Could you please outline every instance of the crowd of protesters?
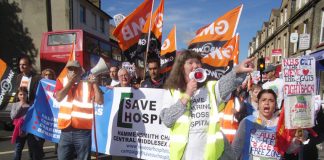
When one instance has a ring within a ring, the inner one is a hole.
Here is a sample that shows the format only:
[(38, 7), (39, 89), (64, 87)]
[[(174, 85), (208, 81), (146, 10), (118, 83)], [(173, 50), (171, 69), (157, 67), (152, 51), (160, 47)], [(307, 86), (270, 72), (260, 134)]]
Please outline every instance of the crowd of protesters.
[[(59, 160), (69, 160), (76, 156), (79, 159), (89, 159), (91, 151), (92, 102), (103, 104), (103, 94), (99, 88), (99, 84), (111, 89), (118, 87), (149, 88), (163, 88), (172, 93), (171, 102), (163, 102), (163, 109), (160, 114), (161, 120), (170, 130), (170, 135), (180, 137), (179, 139), (170, 139), (170, 159), (187, 159), (240, 159), (244, 160), (253, 159), (263, 159), (260, 153), (255, 154), (250, 141), (255, 133), (264, 132), (274, 135), (278, 125), (278, 120), (283, 100), (283, 80), (276, 76), (276, 67), (270, 64), (264, 72), (268, 76), (268, 81), (264, 83), (252, 84), (249, 73), (253, 71), (252, 58), (245, 60), (217, 81), (207, 81), (199, 83), (188, 75), (196, 69), (202, 67), (201, 56), (194, 52), (185, 49), (177, 56), (172, 69), (168, 75), (160, 73), (160, 60), (156, 58), (148, 58), (146, 67), (147, 73), (142, 67), (136, 66), (132, 74), (129, 70), (120, 66), (111, 65), (105, 74), (100, 77), (89, 76), (87, 83), (81, 82), (81, 75), (85, 72), (78, 61), (68, 61), (65, 67), (68, 71), (67, 76), (62, 79), (56, 78), (56, 73), (50, 68), (43, 70), (41, 76), (32, 71), (32, 64), (28, 57), (22, 57), (19, 62), (20, 70), (16, 84), (19, 88), (16, 93), (17, 101), (11, 111), (11, 117), (15, 126), (12, 141), (15, 145), (15, 160), (19, 160), (26, 141), (29, 149), (29, 158), (34, 160), (43, 159), (44, 155), (43, 149), (44, 139), (28, 133), (24, 133), (20, 128), (29, 107), (33, 105), (38, 84), (41, 78), (56, 80), (54, 96), (60, 102), (60, 111), (58, 117), (58, 126), (62, 131), (59, 143), (56, 147)], [(317, 145), (324, 141), (324, 123), (323, 111), (321, 107), (316, 119), (316, 125), (314, 129), (318, 136), (314, 136), (303, 130), (302, 136), (308, 136), (309, 143), (305, 143), (299, 135), (293, 139), (285, 155), (278, 154), (273, 147), (273, 143), (269, 143), (275, 159), (318, 159)], [(231, 108), (232, 119), (237, 125), (232, 133), (235, 139), (228, 139), (225, 131), (215, 119), (220, 119), (219, 115), (223, 115), (222, 104), (230, 101), (232, 99), (235, 107)], [(198, 118), (193, 115), (203, 111), (207, 116)], [(203, 125), (192, 125), (194, 121), (204, 121)], [(193, 103), (193, 99), (205, 99), (197, 103)], [(209, 106), (200, 108), (195, 106)], [(191, 121), (182, 121), (187, 118)]]

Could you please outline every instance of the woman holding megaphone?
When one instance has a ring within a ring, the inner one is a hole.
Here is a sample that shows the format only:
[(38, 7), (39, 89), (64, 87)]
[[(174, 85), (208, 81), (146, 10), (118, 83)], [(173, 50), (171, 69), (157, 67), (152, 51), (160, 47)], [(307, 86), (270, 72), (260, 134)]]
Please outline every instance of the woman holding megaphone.
[(165, 86), (170, 94), (165, 94), (165, 96), (171, 96), (172, 101), (164, 102), (163, 107), (165, 107), (161, 112), (160, 116), (164, 124), (170, 128), (171, 135), (170, 144), (170, 159), (175, 160), (186, 159), (184, 160), (214, 159), (232, 159), (231, 146), (221, 131), (219, 123), (219, 114), (224, 107), (224, 102), (229, 99), (231, 92), (237, 88), (244, 80), (247, 73), (253, 71), (253, 66), (252, 64), (253, 58), (245, 60), (240, 64), (234, 67), (232, 71), (225, 75), (218, 81), (204, 81), (207, 74), (203, 71), (201, 62), (202, 57), (198, 53), (188, 50), (184, 50), (177, 56), (170, 75), (166, 81)]

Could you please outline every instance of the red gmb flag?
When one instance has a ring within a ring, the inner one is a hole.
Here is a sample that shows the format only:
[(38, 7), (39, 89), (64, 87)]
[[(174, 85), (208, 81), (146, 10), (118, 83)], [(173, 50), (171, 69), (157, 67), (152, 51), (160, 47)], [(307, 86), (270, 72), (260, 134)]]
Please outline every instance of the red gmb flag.
[(117, 26), (113, 32), (113, 34), (118, 40), (119, 45), (123, 52), (126, 57), (130, 60), (135, 56), (137, 47), (138, 40), (139, 40), (142, 33), (142, 30), (145, 24), (147, 19), (150, 15), (150, 13), (152, 9), (152, 4), (153, 0), (146, 0), (129, 15)]
[(202, 59), (203, 67), (206, 69), (208, 76), (209, 79), (214, 79), (218, 80), (221, 76), (232, 70), (234, 64), (238, 64), (239, 50), (239, 35), (237, 35), (231, 39), (225, 43), (225, 44), (220, 47), (215, 48), (213, 51), (207, 54), (202, 54), (203, 58)]
[(166, 40), (165, 38), (165, 40), (161, 48), (160, 59), (161, 57), (161, 68), (160, 72), (162, 73), (166, 73), (171, 71), (173, 64), (175, 60), (176, 54), (176, 26), (173, 27)]
[[(150, 33), (149, 51), (148, 51), (150, 55), (147, 56), (150, 56), (159, 57), (161, 47), (162, 35), (163, 18), (164, 10), (164, 0), (161, 0), (159, 5), (158, 7), (152, 16), (152, 22), (150, 17), (147, 19), (143, 29), (142, 30), (142, 35), (138, 42), (137, 52), (135, 53), (140, 57), (138, 58), (143, 59), (144, 55), (143, 53), (147, 52), (146, 51), (147, 46), (147, 42), (149, 34)], [(151, 24), (151, 29), (150, 26), (150, 22)]]
[(196, 35), (190, 43), (188, 48), (197, 52), (201, 54), (203, 58), (202, 60), (203, 66), (206, 70), (208, 75), (208, 80), (217, 80), (223, 75), (229, 72), (233, 68), (234, 64), (238, 63), (238, 54), (239, 37), (235, 36), (236, 30), (240, 17), (243, 5), (241, 5), (226, 13), (217, 19), (212, 23), (208, 25), (202, 27), (196, 31)]
[(216, 41), (226, 41), (231, 39), (235, 35), (237, 26), (239, 21), (241, 12), (244, 5), (240, 5), (242, 6), (237, 7), (220, 17), (212, 23), (197, 30), (195, 38), (190, 41), (189, 48), (197, 47), (198, 46), (202, 46), (204, 43)]

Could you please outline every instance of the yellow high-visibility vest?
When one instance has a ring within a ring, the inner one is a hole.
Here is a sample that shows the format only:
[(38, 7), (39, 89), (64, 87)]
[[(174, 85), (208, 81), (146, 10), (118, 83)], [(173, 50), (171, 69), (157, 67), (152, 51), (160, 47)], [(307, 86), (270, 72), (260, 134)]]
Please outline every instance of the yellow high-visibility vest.
[[(208, 81), (207, 85), (209, 100), (211, 108), (209, 120), (209, 124), (207, 134), (207, 139), (204, 154), (204, 160), (215, 160), (219, 159), (222, 155), (224, 151), (224, 139), (223, 135), (220, 130), (219, 116), (219, 112), (225, 107), (223, 103), (218, 106), (216, 105), (216, 101), (215, 86), (218, 81)], [(170, 130), (171, 131), (170, 138), (170, 160), (181, 160), (183, 156), (188, 140), (190, 125), (191, 120), (189, 111), (191, 103), (188, 103), (186, 112), (178, 119)], [(180, 99), (183, 93), (181, 93), (178, 91), (171, 90), (172, 96), (176, 98)]]

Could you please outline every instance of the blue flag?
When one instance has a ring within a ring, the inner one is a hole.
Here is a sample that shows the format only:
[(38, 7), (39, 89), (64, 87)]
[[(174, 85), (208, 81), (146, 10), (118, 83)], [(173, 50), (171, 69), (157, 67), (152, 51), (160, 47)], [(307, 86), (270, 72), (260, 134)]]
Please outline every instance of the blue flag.
[[(59, 142), (61, 131), (57, 127), (57, 119), (59, 111), (59, 104), (53, 96), (54, 91), (56, 82), (52, 80), (42, 79), (39, 84), (36, 94), (36, 98), (34, 103), (27, 113), (25, 118), (25, 122), (23, 126), (23, 130), (27, 132), (55, 143)], [(100, 105), (94, 104), (96, 117), (95, 119), (96, 125), (96, 135), (98, 150), (101, 153), (105, 153), (106, 149), (108, 133), (108, 129), (112, 103), (113, 95), (113, 90), (109, 89), (105, 87), (100, 87), (104, 94), (104, 104)], [(92, 150), (96, 152), (95, 143), (94, 129), (92, 129)]]
[(29, 133), (33, 134), (37, 136), (53, 142), (58, 143), (60, 136), (61, 131), (57, 128), (57, 116), (59, 111), (58, 104), (54, 98), (53, 97), (53, 92), (55, 88), (55, 81), (52, 80), (42, 79), (39, 84), (37, 90), (36, 94), (36, 98), (33, 105), (30, 108), (25, 118), (25, 122), (23, 126), (23, 130)]

